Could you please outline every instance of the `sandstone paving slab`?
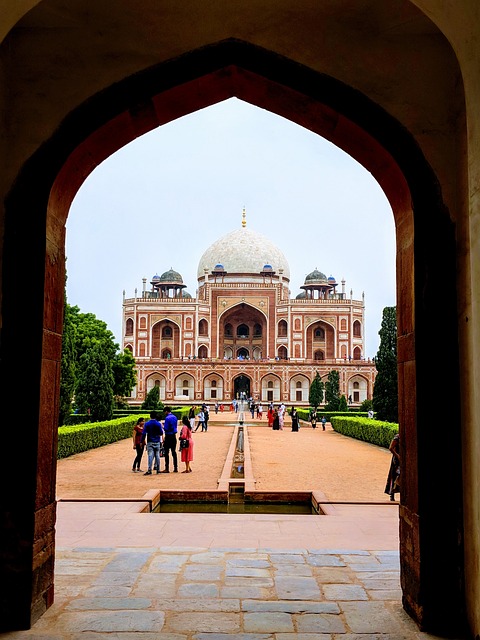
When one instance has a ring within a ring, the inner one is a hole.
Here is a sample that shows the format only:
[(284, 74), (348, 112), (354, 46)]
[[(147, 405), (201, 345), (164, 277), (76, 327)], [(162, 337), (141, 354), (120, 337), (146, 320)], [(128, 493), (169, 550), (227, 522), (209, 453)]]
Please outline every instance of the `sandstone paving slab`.
[(265, 559), (260, 559), (260, 557), (254, 557), (246, 558), (242, 557), (236, 558), (227, 558), (226, 563), (227, 568), (230, 567), (247, 567), (262, 568), (266, 568), (270, 567), (270, 563), (265, 555)]
[(275, 586), (279, 599), (315, 600), (316, 599), (321, 600), (322, 598), (320, 590), (316, 581), (315, 578), (294, 576), (277, 576), (275, 579)]
[(110, 585), (114, 585), (132, 587), (136, 582), (139, 577), (139, 572), (130, 572), (126, 573), (120, 572), (102, 572), (92, 582), (93, 586)]
[(240, 612), (240, 598), (220, 598), (213, 599), (195, 598), (179, 602), (177, 598), (171, 599), (163, 599), (158, 602), (158, 608), (167, 611), (177, 611), (181, 608), (182, 611), (190, 611), (205, 612), (209, 611), (214, 612)]
[[(235, 633), (235, 640), (274, 640), (275, 636), (269, 633), (262, 634), (258, 633)], [(206, 634), (202, 633), (198, 633), (193, 636), (193, 640), (232, 640), (232, 636), (230, 634), (216, 633), (212, 633)]]
[(304, 564), (292, 564), (294, 565), (286, 564), (279, 564), (274, 567), (275, 575), (282, 575), (313, 576), (313, 568), (308, 566)]
[(139, 597), (172, 598), (177, 595), (177, 590), (175, 581), (169, 582), (165, 582), (161, 580), (153, 580), (149, 575), (148, 577), (142, 576), (139, 579), (132, 589), (132, 596)]
[(346, 632), (345, 626), (340, 616), (327, 614), (308, 614), (296, 615), (295, 617), (295, 621), (297, 632), (302, 633), (337, 633), (342, 634)]
[(93, 632), (158, 632), (162, 629), (165, 619), (164, 613), (160, 611), (130, 610), (125, 610), (121, 611), (70, 612), (60, 614), (57, 618), (55, 627), (57, 631), (70, 633)]
[(226, 554), (222, 551), (218, 550), (219, 551), (204, 551), (200, 553), (194, 553), (190, 555), (190, 561), (195, 563), (199, 563), (211, 565), (218, 563), (222, 565)]
[(386, 589), (382, 590), (367, 590), (368, 595), (371, 600), (382, 600), (389, 601), (387, 600), (396, 601), (401, 601), (402, 597), (402, 593), (401, 589)]
[(328, 583), (333, 583), (337, 584), (346, 583), (352, 583), (355, 577), (347, 567), (313, 567), (313, 573), (319, 584)]
[(219, 633), (236, 634), (241, 631), (241, 626), (240, 615), (235, 613), (215, 613), (211, 612), (205, 613), (191, 612), (185, 612), (169, 616), (168, 622), (170, 630), (175, 632), (200, 633)]
[(252, 632), (256, 633), (261, 632), (268, 632), (272, 633), (285, 632), (293, 632), (294, 628), (291, 614), (284, 613), (282, 612), (269, 612), (253, 613), (245, 613), (243, 618), (244, 630), (247, 632)]
[(399, 576), (395, 579), (383, 580), (362, 580), (361, 582), (364, 587), (367, 591), (372, 591), (377, 590), (381, 591), (383, 590), (400, 589), (400, 581)]
[(361, 634), (370, 633), (380, 634), (386, 630), (390, 633), (396, 634), (400, 634), (406, 630), (400, 616), (390, 609), (386, 607), (384, 602), (357, 602), (341, 602), (340, 605), (344, 615), (346, 623), (352, 632)]
[(99, 597), (95, 598), (77, 598), (68, 604), (64, 610), (114, 610), (137, 609), (148, 609), (152, 603), (150, 599), (145, 598), (125, 597), (127, 598), (117, 597)]
[(224, 580), (224, 586), (229, 587), (247, 587), (252, 586), (269, 588), (274, 586), (274, 578), (244, 577), (226, 577)]
[(151, 558), (151, 553), (139, 552), (127, 553), (119, 553), (104, 567), (103, 571), (122, 572), (140, 571)]
[(275, 565), (280, 564), (305, 564), (305, 552), (300, 552), (295, 554), (290, 552), (288, 553), (272, 553), (270, 556), (271, 563)]
[(306, 558), (307, 563), (313, 566), (320, 566), (324, 567), (329, 566), (341, 567), (345, 567), (346, 563), (335, 555), (319, 554), (313, 554), (309, 553)]
[(253, 577), (266, 578), (270, 577), (270, 573), (269, 569), (264, 568), (246, 567), (227, 567), (225, 570), (225, 575), (229, 577)]
[(91, 587), (84, 589), (83, 594), (85, 597), (96, 598), (121, 598), (129, 596), (131, 593), (131, 587), (111, 586), (99, 586), (97, 587)]
[[(287, 634), (279, 633), (274, 637), (278, 640), (332, 640), (332, 635), (328, 633), (299, 633)], [(344, 638), (343, 634), (341, 637)]]
[[(184, 584), (179, 587), (177, 593), (179, 598), (219, 598), (219, 588), (216, 584), (206, 583), (191, 583), (189, 584)], [(178, 607), (181, 607), (180, 602)]]
[(322, 587), (324, 595), (327, 600), (344, 601), (355, 601), (368, 600), (368, 596), (365, 590), (360, 585), (352, 584), (326, 584)]
[(252, 598), (263, 599), (269, 597), (269, 589), (261, 587), (253, 587), (245, 586), (241, 587), (237, 586), (234, 587), (230, 586), (220, 587), (220, 598), (237, 598), (241, 599), (246, 598)]
[(318, 614), (322, 613), (335, 614), (340, 614), (340, 609), (337, 603), (329, 602), (300, 601), (283, 600), (269, 601), (247, 600), (243, 600), (241, 606), (243, 611), (262, 612), (269, 611), (271, 612), (280, 611), (288, 613), (311, 613)]
[(189, 565), (185, 567), (183, 577), (185, 580), (198, 581), (219, 581), (224, 570), (222, 565), (207, 565), (203, 564), (201, 565)]

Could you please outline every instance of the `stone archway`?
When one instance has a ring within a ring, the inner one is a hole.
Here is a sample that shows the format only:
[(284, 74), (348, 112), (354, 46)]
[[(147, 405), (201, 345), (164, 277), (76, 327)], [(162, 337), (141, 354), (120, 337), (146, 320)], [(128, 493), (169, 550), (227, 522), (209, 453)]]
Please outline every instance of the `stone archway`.
[[(52, 599), (55, 461), (56, 441), (55, 420), (58, 391), (64, 280), (64, 224), (72, 197), (94, 166), (134, 137), (179, 116), (233, 95), (291, 119), (337, 144), (369, 169), (383, 188), (394, 211), (397, 226), (398, 266), (400, 411), (405, 484), (401, 518), (402, 583), (405, 607), (425, 626), (433, 626), (440, 610), (451, 625), (461, 609), (461, 546), (458, 541), (461, 528), (461, 453), (458, 424), (460, 410), (454, 411), (449, 427), (450, 456), (443, 468), (444, 490), (440, 496), (435, 487), (434, 461), (442, 457), (442, 436), (433, 442), (428, 433), (431, 402), (436, 387), (427, 372), (447, 366), (453, 378), (458, 370), (458, 346), (453, 338), (440, 355), (435, 348), (438, 338), (436, 302), (445, 290), (456, 291), (455, 230), (444, 204), (436, 176), (408, 131), (366, 96), (334, 79), (265, 50), (237, 41), (224, 41), (128, 78), (75, 110), (25, 166), (7, 200), (4, 266), (4, 362), (7, 367), (22, 358), (32, 360), (36, 369), (32, 423), (38, 426), (38, 437), (25, 462), (29, 507), (35, 516), (26, 522), (21, 508), (9, 503), (10, 526), (26, 549), (19, 552), (10, 577), (12, 602), (19, 599), (24, 619), (37, 616)], [(32, 274), (29, 318), (18, 318), (19, 295), (17, 281), (24, 255), (28, 255)], [(31, 557), (37, 535), (51, 541), (34, 558), (37, 590), (32, 596), (26, 586), (33, 572)], [(456, 336), (456, 312), (454, 304), (444, 309), (442, 335)], [(20, 406), (21, 398), (13, 380), (6, 379), (4, 389), (13, 407)], [(449, 520), (441, 518), (445, 500), (459, 507)], [(451, 405), (459, 410), (458, 391), (453, 388)], [(31, 225), (24, 225), (23, 211), (31, 212)], [(438, 563), (436, 548), (444, 549), (443, 563)], [(438, 242), (430, 242), (433, 225)], [(432, 276), (442, 272), (440, 280)]]

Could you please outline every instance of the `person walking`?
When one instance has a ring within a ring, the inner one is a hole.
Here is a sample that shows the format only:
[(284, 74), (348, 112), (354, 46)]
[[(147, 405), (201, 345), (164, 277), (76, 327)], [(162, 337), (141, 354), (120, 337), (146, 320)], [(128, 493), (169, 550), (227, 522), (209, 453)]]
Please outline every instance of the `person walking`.
[(188, 416), (189, 422), (190, 420), (191, 429), (194, 430), (195, 426), (195, 415), (196, 407), (195, 405), (190, 408)]
[(325, 416), (323, 415), (321, 419), (322, 427), (323, 431), (325, 431), (325, 426), (327, 421)]
[(143, 475), (152, 475), (152, 463), (155, 458), (155, 467), (157, 471), (157, 474), (160, 473), (160, 447), (163, 435), (163, 429), (156, 412), (152, 412), (150, 415), (150, 420), (145, 423), (142, 435), (142, 444), (144, 444), (147, 439), (148, 466), (148, 470)]
[(297, 411), (294, 406), (292, 407), (290, 415), (291, 415), (292, 426), (291, 430), (297, 432), (299, 431), (299, 420), (298, 416)]
[(257, 419), (262, 420), (263, 411), (263, 407), (261, 403), (259, 402), (257, 406)]
[(280, 429), (279, 418), (279, 414), (277, 410), (273, 410), (273, 416), (272, 429), (274, 430), (278, 430)]
[(203, 408), (204, 416), (204, 431), (206, 432), (208, 429), (209, 413), (209, 409), (208, 405), (205, 404)]
[(268, 427), (272, 428), (273, 427), (274, 415), (274, 410), (272, 405), (269, 405), (268, 409), (267, 414)]
[(400, 492), (400, 438), (398, 433), (393, 438), (390, 444), (389, 449), (392, 454), (390, 466), (385, 489), (385, 493), (389, 495), (391, 501), (395, 501), (395, 493)]
[(142, 437), (144, 425), (145, 421), (143, 417), (139, 417), (133, 431), (133, 449), (136, 450), (136, 456), (133, 462), (132, 471), (134, 472), (141, 471), (140, 467), (145, 447), (144, 442), (142, 445)]
[(279, 407), (277, 413), (278, 413), (279, 429), (283, 431), (284, 423), (285, 405), (282, 403)]
[(202, 408), (199, 413), (197, 415), (198, 423), (194, 431), (196, 432), (199, 428), (200, 426), (202, 433), (204, 430), (205, 422), (205, 418), (204, 413)]
[(177, 444), (177, 435), (178, 421), (176, 417), (172, 412), (170, 407), (165, 407), (165, 413), (166, 413), (163, 427), (164, 429), (164, 445), (165, 467), (162, 473), (169, 473), (169, 469), (170, 453), (171, 453), (173, 465), (173, 472), (178, 472), (178, 466), (176, 446)]
[(315, 429), (317, 424), (317, 412), (315, 408), (311, 411), (310, 416), (310, 420), (312, 428)]
[(188, 440), (188, 447), (180, 449), (181, 453), (181, 462), (185, 462), (185, 470), (181, 473), (187, 473), (192, 472), (190, 462), (193, 461), (193, 453), (194, 443), (190, 423), (187, 417), (183, 415), (182, 420), (182, 428), (180, 434), (180, 441), (184, 440)]

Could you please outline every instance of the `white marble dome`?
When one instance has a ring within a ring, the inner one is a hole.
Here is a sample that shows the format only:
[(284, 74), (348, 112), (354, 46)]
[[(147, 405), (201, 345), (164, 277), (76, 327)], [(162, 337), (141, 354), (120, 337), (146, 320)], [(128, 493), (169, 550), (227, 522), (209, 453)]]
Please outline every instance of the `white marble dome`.
[(205, 268), (210, 274), (217, 264), (222, 264), (227, 274), (235, 274), (242, 273), (259, 275), (267, 264), (272, 266), (274, 272), (278, 275), (280, 269), (283, 269), (283, 278), (289, 280), (290, 272), (288, 263), (282, 252), (266, 237), (246, 227), (242, 227), (225, 235), (210, 246), (204, 253), (199, 262), (197, 273), (198, 278), (203, 277)]

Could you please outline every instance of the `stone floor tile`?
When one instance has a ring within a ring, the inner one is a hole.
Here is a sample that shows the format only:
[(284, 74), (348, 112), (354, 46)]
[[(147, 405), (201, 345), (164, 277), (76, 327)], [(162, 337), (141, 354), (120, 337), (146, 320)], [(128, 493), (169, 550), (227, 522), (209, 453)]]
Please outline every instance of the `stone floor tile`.
[(110, 585), (110, 586), (114, 585), (128, 587), (132, 587), (138, 579), (140, 574), (137, 572), (102, 572), (93, 580), (92, 584), (93, 586)]
[(228, 558), (226, 561), (226, 567), (247, 567), (262, 568), (266, 568), (270, 567), (270, 563), (267, 558), (263, 559), (259, 557), (251, 557), (249, 558), (238, 557), (234, 558)]
[[(219, 587), (215, 584), (198, 582), (198, 583), (183, 584), (178, 589), (178, 594), (179, 598), (219, 598)], [(180, 604), (178, 608), (182, 608)]]
[(244, 614), (243, 623), (245, 632), (264, 633), (293, 632), (294, 628), (292, 618), (290, 614), (281, 612), (268, 612), (256, 613), (252, 612)]
[(67, 633), (98, 632), (158, 632), (162, 629), (165, 619), (164, 613), (159, 611), (131, 610), (125, 610), (121, 611), (104, 611), (74, 612), (61, 614), (58, 618), (58, 627)]
[(280, 599), (293, 599), (310, 600), (321, 599), (321, 592), (315, 579), (310, 577), (290, 576), (277, 576), (274, 580), (277, 594)]
[(355, 576), (363, 581), (372, 579), (379, 580), (397, 580), (400, 584), (400, 572), (397, 570), (389, 570), (385, 567), (381, 567), (383, 568), (376, 571), (362, 571), (357, 573)]
[(141, 576), (132, 589), (132, 595), (136, 597), (168, 598), (172, 598), (176, 596), (176, 585), (174, 580), (168, 582), (161, 579), (160, 578), (165, 576), (158, 577), (157, 579), (152, 579), (152, 576)]
[(151, 553), (134, 553), (117, 553), (108, 564), (104, 567), (103, 571), (110, 572), (132, 572), (141, 570), (144, 566), (151, 558)]
[(264, 568), (246, 567), (227, 567), (225, 570), (225, 576), (230, 577), (253, 577), (266, 578), (270, 577), (270, 573), (269, 569)]
[(319, 584), (328, 583), (333, 583), (337, 584), (344, 583), (351, 583), (355, 575), (350, 572), (348, 568), (342, 567), (313, 567), (313, 574), (316, 578)]
[(241, 631), (240, 620), (240, 615), (235, 613), (215, 613), (211, 612), (205, 613), (200, 612), (193, 613), (185, 612), (170, 616), (168, 622), (172, 631), (177, 632), (196, 633), (194, 634), (205, 633), (217, 633), (236, 634)]
[(345, 567), (346, 563), (338, 557), (334, 555), (322, 554), (311, 554), (310, 551), (306, 559), (307, 563), (313, 566), (330, 566)]
[(386, 589), (384, 590), (368, 590), (367, 592), (370, 599), (375, 600), (389, 600), (402, 601), (402, 593), (401, 589)]
[(241, 577), (226, 577), (224, 581), (224, 587), (248, 587), (252, 586), (269, 588), (274, 586), (274, 579), (272, 578)]
[(274, 553), (270, 554), (270, 560), (273, 565), (282, 564), (305, 564), (305, 558), (303, 553), (291, 553), (289, 550), (289, 553)]
[[(235, 633), (235, 640), (273, 640), (275, 636), (267, 632), (266, 634), (260, 633)], [(193, 636), (193, 640), (232, 640), (232, 634), (214, 633), (200, 633)]]
[(339, 615), (319, 614), (303, 614), (294, 616), (297, 632), (302, 633), (338, 633), (342, 634), (346, 632), (345, 626)]
[(190, 565), (186, 566), (183, 575), (183, 580), (200, 581), (216, 581), (220, 580), (224, 569), (222, 565), (206, 565), (202, 564), (200, 565)]
[(130, 609), (148, 609), (151, 605), (151, 600), (146, 598), (124, 597), (98, 597), (94, 598), (77, 598), (70, 602), (65, 608), (66, 611), (75, 610), (113, 610), (111, 611)]
[(399, 579), (377, 580), (371, 579), (373, 580), (362, 580), (360, 581), (363, 586), (366, 590), (387, 590), (396, 589), (400, 588), (400, 583)]
[(286, 564), (280, 564), (274, 567), (275, 575), (286, 575), (309, 576), (313, 575), (312, 567), (302, 564), (292, 564), (294, 565)]
[(168, 599), (161, 599), (156, 608), (166, 611), (193, 611), (202, 612), (206, 611), (219, 612), (240, 612), (240, 600), (233, 598), (220, 598), (213, 599), (199, 598), (198, 599), (192, 598), (180, 601), (176, 598)]
[(225, 553), (219, 550), (214, 551), (204, 551), (200, 553), (195, 553), (190, 556), (189, 560), (193, 563), (199, 563), (211, 565), (216, 564), (223, 564), (225, 556)]
[(322, 613), (335, 614), (340, 614), (340, 609), (337, 603), (331, 602), (299, 601), (281, 600), (274, 601), (244, 600), (241, 604), (242, 611), (261, 612), (267, 611), (274, 612), (279, 611), (287, 613), (294, 613), (298, 614), (311, 613), (318, 614)]
[(260, 599), (268, 597), (268, 592), (267, 588), (251, 586), (253, 587), (243, 586), (224, 586), (220, 588), (220, 598), (232, 598), (236, 599), (253, 598)]
[(341, 602), (340, 606), (344, 614), (346, 623), (352, 632), (364, 634), (366, 633), (380, 634), (386, 630), (390, 633), (395, 634), (400, 634), (405, 631), (398, 616), (388, 609), (383, 602)]
[(322, 587), (324, 595), (327, 600), (342, 601), (347, 601), (360, 600), (358, 601), (368, 600), (368, 596), (365, 590), (360, 585), (352, 584), (324, 584)]
[(131, 587), (127, 587), (104, 585), (106, 586), (100, 586), (87, 588), (83, 592), (84, 597), (96, 598), (105, 598), (116, 597), (120, 598), (129, 596), (132, 590)]
[[(275, 636), (276, 640), (331, 640), (332, 636), (328, 633), (325, 634), (321, 633), (298, 633), (288, 634), (280, 633)], [(343, 634), (341, 637), (344, 638)]]

